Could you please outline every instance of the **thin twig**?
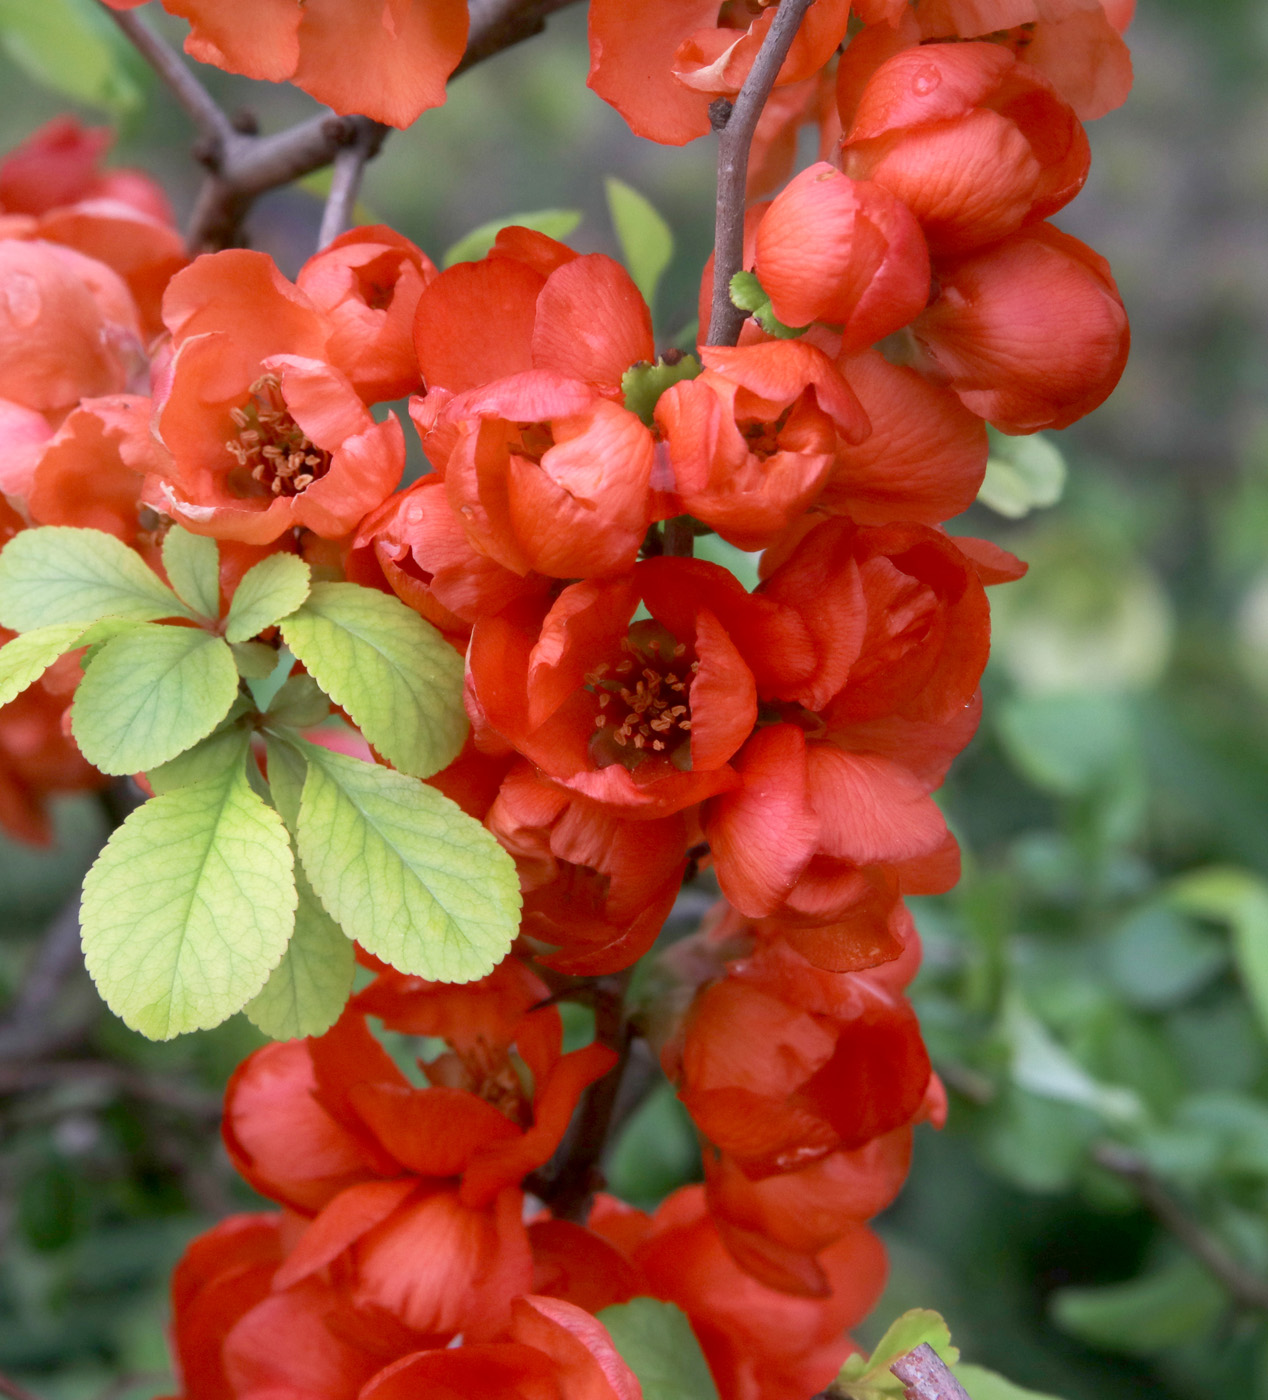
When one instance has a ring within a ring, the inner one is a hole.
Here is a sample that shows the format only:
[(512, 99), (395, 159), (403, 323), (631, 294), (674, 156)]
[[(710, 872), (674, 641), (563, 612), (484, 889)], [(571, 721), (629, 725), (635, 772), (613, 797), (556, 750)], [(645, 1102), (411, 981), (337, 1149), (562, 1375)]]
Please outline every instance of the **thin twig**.
[(577, 2), (577, 0), (472, 0), (469, 7), (470, 23), (467, 47), (463, 58), (452, 76), (456, 77), (478, 63), (542, 31), (548, 16)]
[(892, 1364), (889, 1370), (904, 1384), (906, 1400), (971, 1400), (967, 1392), (929, 1343), (923, 1343)]
[(353, 224), (355, 208), (366, 163), (377, 154), (390, 128), (378, 123), (365, 123), (358, 130), (350, 143), (342, 147), (334, 157), (331, 187), (323, 212), (318, 239), (318, 248), (324, 248)]
[(18, 1061), (0, 1064), (0, 1097), (64, 1084), (81, 1085), (96, 1084), (110, 1092), (149, 1102), (193, 1118), (216, 1122), (221, 1115), (221, 1102), (219, 1096), (185, 1088), (177, 1082), (139, 1073), (106, 1061), (92, 1060), (51, 1060), (33, 1063)]
[(689, 557), (693, 554), (694, 542), (694, 533), (689, 516), (677, 516), (666, 521), (663, 536), (663, 554), (667, 556)]
[(8, 1400), (40, 1400), (42, 1399), (4, 1373), (0, 1371), (0, 1395), (8, 1397)]
[(1248, 1269), (1229, 1253), (1222, 1244), (1190, 1216), (1140, 1156), (1116, 1143), (1101, 1143), (1093, 1148), (1092, 1157), (1099, 1165), (1132, 1186), (1143, 1203), (1159, 1221), (1208, 1271), (1231, 1295), (1239, 1306), (1268, 1312), (1268, 1280)]
[(706, 343), (712, 345), (735, 345), (746, 315), (730, 299), (730, 279), (742, 269), (744, 222), (748, 162), (753, 136), (767, 99), (811, 0), (781, 0), (775, 17), (742, 88), (731, 108), (718, 107), (714, 121), (722, 123), (719, 137), (714, 271), (710, 321)]
[(0, 1024), (0, 1060), (30, 1060), (58, 1046), (65, 1037), (53, 1024), (50, 1014), (66, 979), (80, 964), (79, 896), (77, 892), (48, 926), (8, 1016)]
[(204, 158), (213, 162), (222, 159), (224, 150), (233, 143), (237, 136), (230, 119), (177, 53), (137, 15), (130, 11), (119, 11), (102, 4), (101, 8), (118, 26), (167, 87), (192, 120), (205, 144)]

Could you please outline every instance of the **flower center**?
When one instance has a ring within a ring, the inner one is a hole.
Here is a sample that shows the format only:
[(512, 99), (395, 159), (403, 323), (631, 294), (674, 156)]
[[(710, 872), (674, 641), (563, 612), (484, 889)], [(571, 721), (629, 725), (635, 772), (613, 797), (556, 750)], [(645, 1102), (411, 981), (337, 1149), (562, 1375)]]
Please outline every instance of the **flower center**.
[(595, 732), (589, 749), (599, 767), (619, 763), (631, 770), (651, 755), (662, 754), (682, 770), (690, 769), (690, 687), (700, 662), (689, 656), (687, 647), (658, 622), (646, 620), (635, 623), (621, 643), (622, 657), (614, 663), (604, 663), (586, 675), (586, 688), (597, 696), (598, 711), (594, 718)]
[(266, 374), (251, 384), (251, 397), (245, 405), (229, 410), (239, 432), (224, 444), (240, 465), (230, 473), (230, 487), (240, 496), (296, 496), (327, 473), (331, 464), (331, 455), (314, 444), (295, 420), (284, 401), (279, 376)]

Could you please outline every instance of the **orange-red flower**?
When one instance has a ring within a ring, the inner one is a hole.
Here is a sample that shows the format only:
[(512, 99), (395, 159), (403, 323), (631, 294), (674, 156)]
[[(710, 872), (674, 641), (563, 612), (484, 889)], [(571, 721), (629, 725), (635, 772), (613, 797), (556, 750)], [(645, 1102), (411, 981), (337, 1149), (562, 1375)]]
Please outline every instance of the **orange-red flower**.
[(915, 218), (904, 204), (880, 184), (853, 180), (822, 161), (800, 172), (770, 205), (757, 230), (754, 267), (777, 317), (787, 325), (800, 326), (819, 320), (842, 327), (842, 350), (862, 350), (909, 323), (929, 301), (929, 251)]
[(880, 66), (867, 83), (846, 135), (841, 164), (850, 177), (878, 182), (902, 200), (919, 219), (932, 253), (955, 253), (996, 240), (1057, 211), (1077, 193), (1086, 178), (1091, 153), (1080, 122), (1037, 71), (994, 43), (929, 44), (904, 50)]
[[(165, 10), (191, 22), (184, 50), (196, 59), (254, 79), (289, 81), (342, 114), (360, 113), (395, 127), (408, 127), (423, 111), (445, 102), (445, 83), (464, 53), (468, 28), (467, 5), (461, 0), (375, 0), (368, 6), (360, 0), (311, 0), (297, 5), (291, 0), (163, 0)], [(115, 9), (130, 9), (146, 0), (106, 0)]]
[[(745, 3), (719, 6), (718, 0), (593, 0), (589, 16), (591, 59), (589, 86), (619, 110), (636, 134), (663, 143), (680, 145), (709, 131), (708, 103), (719, 97), (734, 97), (745, 80), (773, 20), (776, 7)], [(845, 35), (849, 13), (848, 0), (814, 0), (775, 81), (782, 86), (810, 78), (830, 59)]]
[(397, 485), (404, 467), (404, 437), (394, 414), (376, 423), (348, 378), (330, 359), (331, 322), (261, 253), (233, 250), (200, 258), (171, 281), (163, 311), (172, 335), (173, 355), (156, 402), (156, 430), (170, 457), (156, 477), (153, 502), (195, 532), (250, 543), (266, 543), (299, 526), (327, 539), (344, 536)]
[(853, 444), (864, 440), (871, 428), (857, 398), (825, 353), (802, 341), (783, 341), (735, 348), (702, 347), (705, 370), (698, 378), (674, 385), (661, 396), (654, 412), (673, 471), (675, 512), (694, 515), (741, 549), (759, 550), (790, 525), (817, 497), (836, 464), (839, 437)]
[(1130, 336), (1126, 314), (1107, 262), (1086, 245), (1045, 222), (1020, 231), (988, 247), (935, 263), (938, 293), (910, 330), (928, 357), (929, 372), (957, 392), (964, 406), (1006, 432), (1024, 433), (1067, 426), (1100, 405), (1118, 382), (1127, 358)]

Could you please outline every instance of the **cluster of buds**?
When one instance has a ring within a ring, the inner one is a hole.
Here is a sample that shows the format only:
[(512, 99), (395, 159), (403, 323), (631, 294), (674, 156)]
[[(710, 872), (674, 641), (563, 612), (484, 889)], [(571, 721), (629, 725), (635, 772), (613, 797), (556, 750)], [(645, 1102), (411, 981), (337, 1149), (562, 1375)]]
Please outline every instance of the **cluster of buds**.
[[(744, 267), (764, 306), (737, 341), (658, 356), (648, 307), (623, 267), (523, 228), (504, 229), (486, 256), (444, 270), (393, 229), (361, 227), (334, 240), (289, 281), (263, 253), (229, 250), (184, 265), (157, 194), (137, 177), (96, 175), (91, 137), (58, 127), (0, 167), (0, 277), (17, 289), (0, 308), (1, 526), (86, 525), (108, 531), (161, 569), (158, 543), (171, 522), (219, 541), (223, 596), (267, 554), (297, 552), (321, 575), (393, 592), (464, 654), (471, 741), (434, 784), (490, 830), (516, 863), (525, 904), (516, 947), (489, 978), (456, 988), (407, 977), (365, 956), (376, 976), (327, 1035), (258, 1050), (230, 1084), (224, 1130), (234, 1164), (282, 1213), (235, 1217), (195, 1242), (175, 1275), (175, 1343), (187, 1400), (286, 1392), (331, 1400), (463, 1395), (632, 1400), (642, 1392), (596, 1314), (644, 1295), (681, 1307), (727, 1400), (803, 1400), (834, 1377), (884, 1279), (884, 1252), (866, 1224), (900, 1189), (918, 1122), (940, 1122), (946, 1106), (905, 993), (920, 951), (904, 898), (953, 886), (960, 856), (932, 794), (976, 727), (990, 634), (986, 586), (1018, 577), (1024, 566), (996, 546), (942, 528), (974, 500), (987, 463), (987, 423), (1012, 434), (1067, 425), (1106, 398), (1127, 355), (1127, 321), (1105, 261), (1046, 221), (1081, 188), (1089, 154), (1080, 120), (1118, 104), (1129, 82), (1120, 8), (1086, 0), (869, 0), (850, 6), (815, 0), (779, 75), (755, 151), (753, 196), (786, 178), (798, 124), (819, 121), (825, 155), (748, 215)], [(624, 1035), (563, 1053), (557, 1000), (609, 996), (644, 955), (658, 958), (657, 999), (634, 1015), (700, 1134), (703, 1184), (678, 1190), (650, 1217), (604, 1195), (552, 1210), (551, 1170), (580, 1100), (618, 1070)], [(591, 0), (592, 86), (649, 139), (682, 143), (708, 130), (711, 104), (740, 92), (778, 5)], [(289, 76), (352, 111), (370, 111), (353, 67), (325, 86), (338, 27), (310, 6), (240, 62), (204, 3), (164, 1), (195, 22), (191, 53), (263, 77)], [(708, 868), (724, 898), (699, 934), (653, 952), (684, 879)], [(448, 6), (434, 6), (445, 49), (422, 37), (423, 2), (384, 7), (444, 80), (462, 49)], [(707, 532), (762, 559), (756, 588), (689, 550)], [(417, 1083), (384, 1051), (365, 1018), (428, 1041)], [(406, 430), (382, 405), (404, 397), (432, 470), (402, 490)], [(50, 208), (23, 192), (58, 187)]]

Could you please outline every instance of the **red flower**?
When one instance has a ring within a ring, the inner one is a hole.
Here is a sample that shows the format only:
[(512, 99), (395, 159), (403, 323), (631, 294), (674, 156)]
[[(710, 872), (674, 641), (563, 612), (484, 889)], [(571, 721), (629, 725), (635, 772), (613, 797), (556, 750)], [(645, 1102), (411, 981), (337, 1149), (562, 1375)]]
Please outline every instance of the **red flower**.
[(703, 347), (701, 354), (707, 369), (696, 379), (677, 383), (661, 396), (654, 412), (668, 451), (679, 510), (699, 518), (736, 546), (750, 551), (762, 548), (812, 504), (835, 465), (839, 435), (854, 444), (866, 438), (870, 425), (855, 395), (823, 352), (801, 341), (784, 341), (737, 348)]
[[(588, 85), (619, 110), (636, 134), (663, 143), (680, 145), (709, 131), (708, 105), (713, 98), (737, 94), (773, 21), (775, 5), (759, 10), (746, 6), (722, 7), (728, 18), (720, 24), (718, 0), (641, 0), (634, 6), (622, 0), (595, 0), (590, 9), (591, 68)], [(847, 0), (814, 0), (775, 81), (781, 85), (808, 79), (830, 59), (845, 35), (849, 11)]]
[(841, 161), (850, 176), (884, 185), (918, 217), (933, 254), (954, 253), (994, 241), (1057, 211), (1081, 189), (1091, 157), (1085, 134), (1073, 112), (1038, 74), (995, 43), (929, 44), (904, 50), (880, 66), (867, 83), (847, 134)]
[[(549, 609), (516, 605), (497, 617), (477, 621), (468, 655), (468, 705), (478, 742), (489, 751), (512, 746), (555, 781), (591, 799), (621, 807), (631, 815), (666, 817), (740, 781), (730, 761), (751, 731), (757, 716), (757, 694), (781, 678), (804, 674), (811, 662), (805, 627), (790, 609), (748, 594), (727, 571), (703, 561), (680, 559), (644, 560), (618, 579), (570, 584)], [(652, 616), (630, 625), (640, 598)]]
[[(164, 0), (164, 9), (192, 23), (184, 50), (196, 59), (251, 78), (291, 82), (342, 114), (360, 113), (395, 127), (407, 127), (425, 110), (445, 102), (445, 82), (462, 57), (467, 40), (467, 6), (460, 0), (375, 0), (369, 7), (357, 0), (323, 0), (296, 6), (291, 0)], [(145, 0), (106, 0), (114, 9), (131, 9)]]
[(375, 423), (348, 378), (328, 360), (331, 324), (264, 254), (234, 250), (202, 257), (171, 281), (163, 312), (172, 332), (174, 353), (156, 409), (156, 428), (171, 457), (155, 489), (155, 502), (194, 532), (251, 543), (267, 543), (301, 526), (326, 539), (344, 536), (397, 485), (404, 466), (404, 438), (395, 415)]
[(1099, 406), (1116, 385), (1126, 362), (1130, 338), (1126, 314), (1107, 262), (1086, 245), (1045, 223), (1023, 230), (986, 248), (937, 262), (938, 294), (910, 329), (932, 360), (932, 372), (950, 386), (969, 409), (1006, 432), (1021, 433), (1065, 427)]
[(776, 316), (787, 325), (800, 326), (819, 320), (842, 326), (842, 349), (849, 352), (866, 348), (909, 323), (925, 307), (930, 292), (928, 250), (917, 222), (906, 206), (881, 185), (851, 179), (822, 161), (800, 172), (771, 204), (757, 229), (754, 266)]

